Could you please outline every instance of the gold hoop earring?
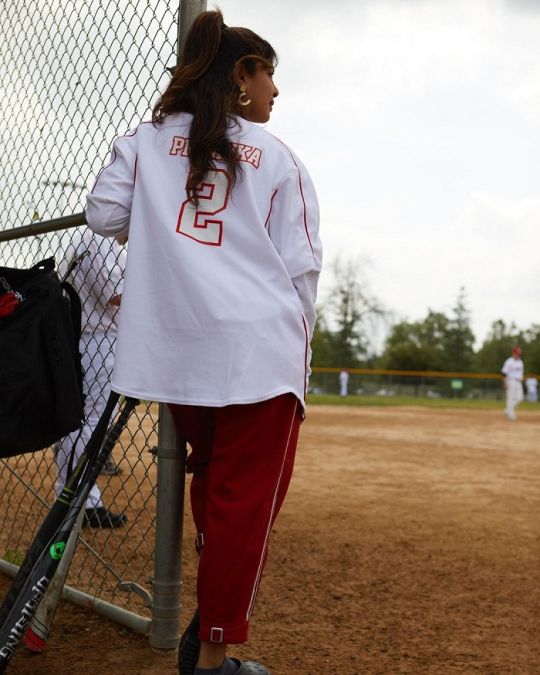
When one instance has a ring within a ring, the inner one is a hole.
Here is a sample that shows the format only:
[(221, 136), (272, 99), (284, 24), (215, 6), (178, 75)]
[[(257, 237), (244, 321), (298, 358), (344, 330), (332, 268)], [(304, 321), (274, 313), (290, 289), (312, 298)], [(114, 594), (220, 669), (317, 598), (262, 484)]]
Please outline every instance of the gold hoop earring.
[[(238, 102), (240, 105), (245, 107), (251, 103), (251, 99), (248, 99), (247, 98), (247, 89), (246, 85), (242, 84), (240, 88), (240, 92), (241, 92), (238, 98)], [(248, 100), (244, 100), (242, 99), (246, 99)]]

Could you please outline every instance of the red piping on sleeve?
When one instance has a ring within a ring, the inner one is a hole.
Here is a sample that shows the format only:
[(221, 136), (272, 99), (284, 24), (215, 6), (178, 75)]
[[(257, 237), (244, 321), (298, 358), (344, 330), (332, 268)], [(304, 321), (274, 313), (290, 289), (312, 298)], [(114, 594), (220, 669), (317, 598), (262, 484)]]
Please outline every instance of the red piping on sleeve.
[(307, 238), (311, 249), (312, 255), (314, 255), (314, 252), (307, 225), (307, 210), (303, 190), (300, 172), (298, 168), (298, 173), (299, 187), (302, 199), (304, 212), (304, 225)]
[(286, 144), (282, 142), (279, 138), (275, 137), (288, 151), (295, 166), (298, 172), (298, 176), (299, 188), (302, 200), (303, 206), (303, 214), (304, 226), (309, 245), (313, 256), (314, 256), (314, 252), (313, 247), (309, 233), (307, 223), (307, 209), (303, 189), (301, 177), (300, 170), (296, 161), (293, 154)]
[(102, 167), (97, 176), (91, 191), (91, 193), (93, 193), (102, 174), (102, 173), (114, 163), (117, 157), (116, 151), (113, 146), (112, 157), (112, 158), (108, 165), (104, 167)]
[[(114, 163), (117, 158), (117, 154), (113, 142), (112, 158), (108, 165), (107, 165), (100, 170), (92, 188), (91, 193), (93, 193), (101, 176), (104, 171), (110, 167)], [(139, 127), (137, 127), (133, 132), (129, 133), (129, 132), (118, 138), (114, 140), (116, 141), (122, 138), (126, 138), (134, 136), (137, 132)], [(135, 171), (136, 169), (136, 162), (135, 164)]]
[(270, 218), (272, 210), (274, 198), (278, 191), (278, 189), (276, 189), (273, 193), (271, 197), (270, 204), (270, 208), (264, 225), (265, 229), (267, 228)]

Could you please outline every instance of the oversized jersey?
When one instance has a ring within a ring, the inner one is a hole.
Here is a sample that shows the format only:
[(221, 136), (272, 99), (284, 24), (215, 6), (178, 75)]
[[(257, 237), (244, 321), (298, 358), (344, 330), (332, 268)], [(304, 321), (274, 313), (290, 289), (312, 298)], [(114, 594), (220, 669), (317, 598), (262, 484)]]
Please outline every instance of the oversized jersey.
[(523, 379), (524, 369), (524, 365), (522, 359), (515, 359), (514, 357), (510, 357), (505, 360), (501, 372), (505, 375), (508, 380), (512, 380), (521, 382)]
[(94, 231), (107, 236), (130, 235), (112, 385), (120, 393), (149, 400), (174, 403), (213, 406), (262, 401), (290, 391), (304, 401), (310, 358), (309, 344), (314, 325), (316, 285), (321, 266), (321, 246), (318, 234), (318, 206), (312, 182), (300, 161), (283, 143), (255, 124), (241, 119), (231, 121), (229, 136), (239, 153), (241, 170), (234, 187), (218, 157), (199, 190), (197, 207), (188, 202), (185, 186), (189, 170), (188, 150), (191, 114), (170, 115), (161, 126), (145, 123), (115, 141), (109, 164), (101, 171), (87, 200), (87, 221)]

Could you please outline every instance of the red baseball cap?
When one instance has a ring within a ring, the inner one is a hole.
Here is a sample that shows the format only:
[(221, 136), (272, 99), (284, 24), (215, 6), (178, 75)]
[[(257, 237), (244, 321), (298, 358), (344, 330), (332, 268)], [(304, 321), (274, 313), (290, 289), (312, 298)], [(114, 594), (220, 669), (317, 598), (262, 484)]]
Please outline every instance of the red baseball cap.
[(522, 348), (516, 345), (512, 349), (512, 354), (514, 354), (518, 356), (521, 356), (522, 354)]

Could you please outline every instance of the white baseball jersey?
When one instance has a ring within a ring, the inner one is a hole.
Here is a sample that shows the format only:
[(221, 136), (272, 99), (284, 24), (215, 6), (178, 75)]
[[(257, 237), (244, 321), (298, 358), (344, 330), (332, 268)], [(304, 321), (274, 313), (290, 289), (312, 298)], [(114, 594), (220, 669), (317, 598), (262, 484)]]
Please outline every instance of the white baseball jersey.
[(318, 234), (318, 206), (313, 185), (303, 165), (283, 143), (253, 123), (240, 119), (231, 122), (229, 137), (236, 145), (242, 170), (234, 187), (218, 158), (199, 191), (199, 206), (188, 203), (185, 187), (189, 169), (188, 150), (191, 115), (179, 114), (168, 117), (162, 125), (144, 124), (115, 141), (109, 164), (103, 169), (87, 199), (87, 219), (92, 230), (106, 236), (129, 235), (129, 247), (112, 384), (115, 391), (140, 398), (172, 403), (215, 406), (262, 401), (290, 391), (303, 401), (309, 372), (310, 342), (315, 320), (316, 285), (321, 266), (321, 246)]
[(525, 382), (527, 388), (527, 392), (530, 394), (535, 394), (537, 391), (538, 383), (536, 378), (534, 377), (528, 377)]
[(59, 274), (63, 275), (75, 257), (79, 257), (79, 261), (71, 275), (71, 280), (80, 297), (82, 309), (81, 330), (83, 335), (90, 336), (107, 334), (112, 342), (116, 336), (117, 328), (116, 318), (118, 307), (109, 302), (113, 297), (122, 293), (124, 268), (126, 263), (126, 249), (115, 241), (93, 234), (91, 230), (75, 231), (65, 252), (63, 261), (59, 266)]
[(504, 363), (501, 372), (505, 375), (508, 380), (522, 381), (524, 372), (524, 365), (522, 359), (516, 359), (513, 357), (509, 357)]

